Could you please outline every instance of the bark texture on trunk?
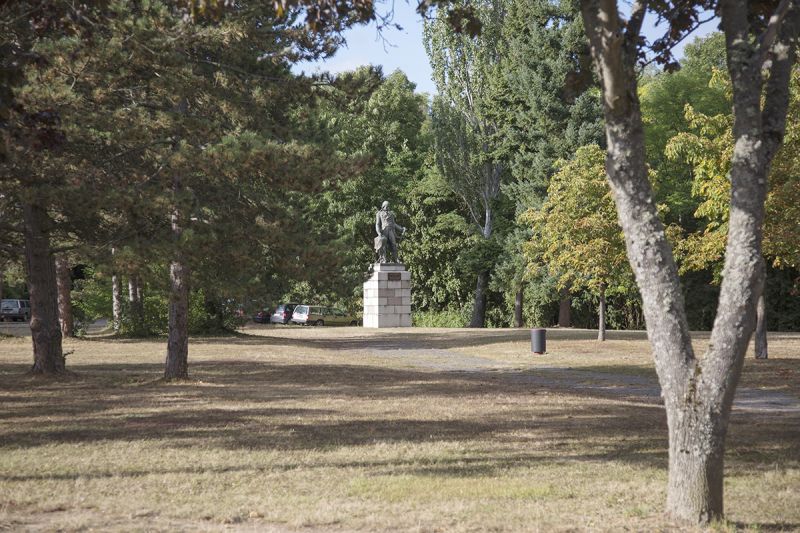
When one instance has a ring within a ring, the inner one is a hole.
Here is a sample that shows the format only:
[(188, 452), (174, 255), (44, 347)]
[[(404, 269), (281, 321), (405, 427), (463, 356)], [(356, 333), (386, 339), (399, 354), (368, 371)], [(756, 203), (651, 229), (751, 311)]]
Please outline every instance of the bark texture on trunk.
[(571, 296), (567, 288), (561, 289), (560, 294), (559, 310), (558, 323), (559, 327), (571, 327)]
[(599, 305), (599, 316), (598, 337), (598, 341), (606, 341), (606, 288), (604, 283), (600, 288)]
[(112, 274), (112, 325), (114, 333), (119, 333), (121, 324), (122, 295), (121, 292), (122, 291), (120, 277), (116, 274)]
[(73, 337), (74, 324), (71, 300), (71, 273), (68, 259), (64, 255), (56, 257), (55, 262), (57, 280), (58, 300), (58, 313), (61, 332), (63, 338)]
[(517, 291), (515, 296), (514, 313), (514, 327), (519, 328), (523, 327), (523, 315), (524, 293), (524, 284), (521, 284)]
[(486, 292), (488, 283), (489, 273), (487, 270), (478, 274), (477, 278), (473, 309), (471, 319), (468, 327), (475, 328), (483, 328), (485, 325), (485, 316), (486, 312), (487, 296)]
[(755, 357), (758, 359), (768, 359), (767, 329), (765, 296), (763, 290), (757, 302), (757, 318), (755, 334)]
[(723, 465), (725, 428), (721, 426), (728, 423), (707, 409), (694, 410), (682, 409), (668, 416), (669, 430), (669, 456), (668, 511), (674, 516), (698, 523), (708, 523), (722, 516), (723, 509)]
[(180, 259), (172, 260), (170, 268), (169, 330), (165, 371), (165, 378), (169, 380), (188, 378), (188, 318), (189, 296), (188, 282), (189, 274), (188, 268)]
[(55, 264), (51, 251), (48, 228), (52, 222), (44, 209), (36, 205), (26, 203), (22, 206), (24, 225), (25, 249), (26, 264), (31, 311), (31, 327), (34, 357), (34, 362), (31, 372), (37, 374), (60, 374), (66, 370), (62, 347), (62, 337), (58, 317), (58, 293)]
[[(484, 168), (486, 178), (480, 194), (483, 213), (483, 223), (478, 216), (478, 212), (470, 205), (469, 196), (455, 191), (462, 196), (469, 207), (470, 213), (483, 238), (487, 240), (491, 238), (493, 230), (493, 215), (492, 202), (500, 191), (500, 180), (502, 173), (502, 166), (492, 163), (485, 163)], [(485, 327), (485, 318), (487, 302), (487, 288), (491, 269), (487, 267), (487, 269), (478, 273), (474, 301), (471, 318), (467, 327), (480, 328)]]
[(173, 259), (170, 266), (170, 289), (167, 354), (165, 368), (165, 380), (188, 378), (188, 326), (189, 304), (189, 269), (185, 262), (180, 240), (183, 232), (182, 219), (179, 204), (179, 198), (182, 192), (182, 184), (179, 177), (173, 177), (173, 194), (175, 203), (171, 217), (171, 223), (173, 239)]
[[(788, 14), (776, 12), (761, 38), (753, 39), (748, 17), (750, 5), (744, 0), (722, 0), (720, 6), (733, 88), (735, 145), (732, 159), (729, 231), (719, 304), (707, 354), (699, 362), (692, 349), (681, 292), (672, 252), (657, 214), (647, 175), (643, 129), (639, 107), (635, 66), (646, 2), (634, 1), (629, 21), (622, 24), (616, 0), (581, 0), (582, 15), (602, 87), (608, 154), (606, 168), (625, 237), (627, 253), (642, 296), (645, 320), (666, 407), (670, 445), (667, 511), (676, 518), (703, 524), (723, 516), (723, 456), (728, 419), (746, 348), (755, 327), (756, 301), (763, 288), (764, 267), (761, 255), (761, 238), (769, 164), (782, 139), (788, 102), (788, 84), (798, 26), (798, 6), (782, 1), (777, 10), (788, 8)], [(761, 74), (766, 48), (772, 52), (763, 110), (761, 106), (762, 84)]]

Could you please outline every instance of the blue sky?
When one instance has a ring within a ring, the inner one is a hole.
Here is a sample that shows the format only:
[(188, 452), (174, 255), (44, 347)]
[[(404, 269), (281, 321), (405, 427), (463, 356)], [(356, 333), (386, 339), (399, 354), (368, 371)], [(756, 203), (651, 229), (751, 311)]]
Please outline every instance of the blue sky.
[[(409, 2), (398, 0), (394, 2), (395, 13), (393, 21), (401, 26), (402, 30), (391, 28), (384, 29), (381, 36), (374, 25), (356, 27), (346, 32), (347, 46), (339, 50), (332, 58), (314, 63), (303, 63), (295, 66), (294, 71), (310, 73), (325, 71), (336, 73), (351, 70), (365, 64), (382, 65), (386, 75), (397, 69), (402, 70), (417, 86), (417, 92), (435, 93), (436, 89), (431, 77), (431, 70), (422, 39), (422, 19), (415, 12), (416, 1)], [(717, 24), (713, 21), (703, 26), (679, 45), (676, 50), (677, 57), (681, 57), (683, 46), (691, 41), (697, 36), (702, 36), (715, 31)], [(649, 15), (645, 21), (644, 32), (647, 38), (651, 41), (662, 33), (654, 25), (653, 17)], [(385, 4), (378, 4), (380, 10)]]

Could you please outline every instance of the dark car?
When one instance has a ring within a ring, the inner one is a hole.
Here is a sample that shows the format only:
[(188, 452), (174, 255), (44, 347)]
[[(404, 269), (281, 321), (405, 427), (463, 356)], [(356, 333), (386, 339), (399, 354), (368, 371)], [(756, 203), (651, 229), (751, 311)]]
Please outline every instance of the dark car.
[(268, 309), (263, 309), (254, 314), (252, 317), (253, 322), (258, 323), (270, 323), (270, 320), (272, 312)]
[(295, 307), (299, 304), (295, 303), (286, 303), (278, 305), (273, 313), (270, 318), (270, 323), (288, 324), (292, 317)]

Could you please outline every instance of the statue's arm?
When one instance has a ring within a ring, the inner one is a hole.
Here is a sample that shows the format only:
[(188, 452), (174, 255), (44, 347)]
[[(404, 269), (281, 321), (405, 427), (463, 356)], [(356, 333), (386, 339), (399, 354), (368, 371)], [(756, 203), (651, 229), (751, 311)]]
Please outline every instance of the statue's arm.
[(380, 213), (379, 211), (376, 215), (375, 228), (377, 236), (381, 236), (381, 224)]

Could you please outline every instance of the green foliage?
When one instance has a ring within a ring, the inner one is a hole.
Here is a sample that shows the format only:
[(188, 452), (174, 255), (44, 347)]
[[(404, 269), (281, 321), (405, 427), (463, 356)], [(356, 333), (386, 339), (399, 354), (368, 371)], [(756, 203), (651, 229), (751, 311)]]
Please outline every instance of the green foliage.
[[(327, 87), (290, 73), (291, 62), (330, 53), (340, 40), (328, 34), (312, 32), (297, 23), (298, 9), (278, 17), (270, 3), (244, 3), (218, 20), (188, 23), (172, 4), (153, 0), (132, 8), (127, 2), (110, 2), (88, 8), (97, 23), (85, 28), (79, 25), (66, 37), (60, 32), (42, 32), (32, 45), (43, 60), (26, 66), (27, 81), (15, 89), (14, 127), (25, 122), (25, 113), (45, 109), (58, 109), (59, 146), (17, 151), (20, 156), (3, 168), (4, 197), (45, 204), (55, 220), (52, 239), (63, 244), (80, 244), (87, 260), (121, 276), (144, 279), (144, 325), (124, 308), (122, 330), (129, 334), (160, 333), (166, 326), (167, 264), (178, 256), (190, 269), (192, 287), (203, 292), (207, 302), (226, 300), (228, 296), (261, 292), (267, 298), (279, 296), (279, 288), (265, 288), (273, 278), (324, 279), (319, 274), (337, 266), (326, 252), (313, 246), (324, 232), (310, 231), (302, 223), (309, 212), (306, 208), (317, 194), (359, 165), (358, 152), (343, 150), (320, 103)], [(190, 326), (196, 330), (210, 329), (195, 309)], [(170, 229), (170, 217), (175, 217), (182, 229), (179, 239)], [(375, 135), (403, 135), (403, 129), (389, 129)], [(229, 327), (218, 316), (213, 327)], [(418, 100), (417, 125), (422, 121), (422, 109)], [(87, 313), (100, 312), (87, 300)]]
[(23, 266), (18, 262), (6, 262), (0, 265), (0, 283), (3, 283), (2, 290), (3, 298), (24, 299), (28, 297), (28, 290), (25, 281), (25, 274)]
[(474, 247), (479, 238), (461, 213), (458, 202), (434, 165), (428, 165), (420, 177), (409, 185), (407, 195), (407, 204), (410, 211), (410, 226), (412, 230), (404, 244), (403, 259), (414, 276), (415, 284), (412, 293), (412, 306), (414, 310), (441, 311), (453, 306), (461, 309), (469, 307), (475, 272), (467, 270), (460, 256)]
[(85, 278), (74, 280), (71, 294), (73, 311), (76, 329), (79, 333), (85, 331), (89, 324), (99, 319), (112, 317), (112, 299), (111, 280), (99, 275), (91, 268), (84, 269)]
[[(506, 3), (507, 9), (501, 31), (504, 43), (504, 52), (499, 70), (496, 95), (491, 104), (490, 114), (500, 123), (499, 133), (495, 137), (499, 152), (508, 159), (511, 177), (503, 186), (503, 191), (513, 202), (516, 215), (541, 208), (551, 178), (557, 170), (556, 160), (571, 158), (579, 147), (591, 143), (603, 144), (604, 140), (600, 94), (593, 75), (589, 50), (577, 4), (570, 1), (528, 0), (511, 0)], [(558, 293), (550, 275), (534, 276), (527, 273), (522, 244), (531, 238), (531, 229), (526, 223), (516, 223), (513, 230), (503, 239), (503, 247), (498, 265), (493, 274), (491, 287), (502, 296), (501, 307), (508, 323), (512, 315), (517, 294), (525, 278), (524, 307), (526, 320), (534, 324), (549, 325), (557, 314)]]
[(495, 112), (494, 103), (503, 93), (501, 63), (507, 47), (502, 34), (502, 25), (507, 12), (506, 0), (484, 0), (470, 5), (481, 22), (481, 34), (473, 38), (454, 31), (442, 13), (425, 25), (425, 45), (439, 94), (433, 100), (431, 116), (435, 162), (443, 180), (466, 208), (466, 215), (485, 241), (469, 255), (467, 269), (476, 270), (477, 281), (470, 327), (484, 327), (486, 320), (488, 279), (499, 251), (497, 238), (505, 229), (502, 221), (510, 216), (500, 187), (509, 178), (507, 155), (502, 153), (499, 137), (502, 128), (501, 117)]
[(434, 98), (431, 113), (435, 160), (443, 179), (463, 203), (469, 216), (486, 238), (491, 237), (494, 202), (498, 199), (506, 163), (497, 151), (495, 139), (500, 127), (491, 112), (492, 102), (499, 90), (495, 82), (499, 77), (499, 66), (505, 47), (501, 32), (506, 6), (503, 0), (486, 0), (475, 7), (482, 24), (481, 35), (475, 38), (454, 32), (445, 18), (441, 15), (425, 25), (425, 44), (439, 94)]
[[(0, 222), (16, 219), (21, 201), (48, 206), (53, 244), (75, 246), (82, 262), (92, 265), (85, 280), (76, 281), (73, 297), (76, 316), (82, 324), (111, 314), (111, 274), (142, 279), (144, 315), (141, 324), (125, 297), (121, 327), (124, 335), (163, 334), (167, 325), (168, 263), (179, 254), (191, 270), (190, 329), (197, 333), (223, 332), (235, 327), (234, 306), (300, 300), (360, 310), (362, 277), (373, 256), (374, 212), (387, 199), (409, 232), (401, 245), (402, 258), (414, 275), (415, 324), (460, 327), (467, 321), (478, 274), (490, 271), (486, 325), (509, 326), (516, 294), (522, 289), (526, 324), (551, 325), (557, 316), (560, 287), (572, 290), (574, 325), (593, 326), (597, 294), (602, 286), (609, 294), (611, 327), (641, 327), (641, 316), (604, 172), (600, 101), (576, 2), (565, 0), (485, 0), (452, 4), (450, 13), (469, 8), (483, 28), (477, 37), (454, 31), (452, 18), (444, 10), (425, 25), (426, 47), (440, 94), (429, 103), (401, 71), (385, 75), (376, 67), (311, 79), (290, 73), (294, 61), (329, 54), (341, 42), (336, 35), (308, 32), (290, 2), (281, 18), (270, 4), (242, 4), (221, 16), (187, 22), (173, 3), (158, 0), (131, 7), (128, 2), (89, 3), (86, 23), (60, 16), (71, 7), (58, 7), (56, 31), (36, 31), (1, 12), (9, 38), (42, 60), (26, 61), (3, 75), (3, 127)], [(678, 253), (692, 327), (709, 327), (714, 303), (727, 229), (731, 120), (723, 38), (716, 34), (687, 46), (680, 72), (644, 72), (640, 96), (654, 185)], [(800, 72), (795, 68), (785, 144), (772, 165), (763, 252), (771, 259), (768, 314), (782, 327), (797, 327), (790, 297), (800, 260), (797, 222), (800, 218)], [(5, 269), (5, 297), (24, 296), (21, 267)], [(22, 246), (14, 231), (2, 233), (0, 251), (4, 263)], [(180, 239), (169, 231), (173, 211), (183, 224)]]
[[(209, 306), (209, 302), (202, 290), (190, 292), (189, 309), (189, 333), (193, 335), (222, 334), (231, 332), (241, 325), (241, 319), (234, 315), (235, 305), (231, 302), (218, 302), (213, 306)], [(143, 298), (143, 306), (144, 310), (142, 324), (138, 323), (131, 309), (130, 302), (124, 301), (121, 314), (120, 333), (124, 336), (141, 337), (167, 335), (168, 331), (168, 310), (169, 300), (166, 294), (155, 292), (150, 292)]]
[[(693, 171), (692, 193), (699, 203), (693, 215), (703, 224), (697, 231), (690, 232), (678, 243), (676, 250), (682, 272), (713, 269), (715, 281), (719, 282), (727, 238), (730, 189), (729, 173), (733, 151), (733, 118), (730, 112), (711, 116), (700, 113), (687, 103), (685, 114), (688, 131), (675, 135), (666, 146), (665, 153), (669, 158), (689, 163)], [(800, 240), (797, 229), (797, 222), (800, 218), (800, 160), (797, 154), (800, 147), (800, 121), (797, 114), (789, 112), (784, 145), (776, 156), (770, 171), (764, 231), (763, 251), (776, 267), (800, 266)], [(800, 71), (794, 70), (790, 86), (791, 111), (800, 111)], [(712, 82), (728, 91), (730, 83), (725, 74), (718, 71)]]
[[(363, 68), (340, 76), (332, 87), (320, 97), (319, 105), (323, 116), (336, 125), (335, 143), (341, 151), (361, 158), (361, 163), (342, 179), (325, 184), (321, 195), (304, 199), (303, 208), (308, 217), (306, 228), (313, 237), (315, 248), (320, 251), (318, 270), (312, 264), (306, 263), (309, 270), (320, 275), (295, 276), (296, 282), (307, 281), (313, 301), (343, 301), (350, 310), (360, 307), (361, 287), (367, 266), (374, 261), (375, 213), (383, 200), (388, 200), (397, 214), (399, 223), (414, 232), (416, 227), (409, 223), (405, 195), (406, 188), (420, 172), (427, 145), (420, 132), (425, 116), (425, 99), (414, 93), (414, 85), (399, 70), (384, 78), (379, 71)], [(408, 248), (404, 243), (401, 252)]]
[(690, 234), (676, 244), (676, 252), (682, 273), (694, 270), (701, 270), (713, 267), (717, 281), (721, 272), (723, 256), (727, 237), (727, 226), (730, 185), (728, 176), (733, 148), (731, 115), (718, 115), (711, 117), (696, 112), (691, 106), (687, 104), (685, 114), (686, 120), (692, 131), (680, 133), (671, 139), (665, 149), (665, 153), (670, 159), (683, 160), (692, 165), (694, 172), (694, 179), (692, 185), (692, 195), (698, 199), (699, 203), (694, 213), (697, 218), (707, 220), (704, 230)]
[(675, 72), (660, 72), (654, 75), (645, 76), (640, 85), (640, 97), (645, 133), (646, 149), (650, 165), (656, 172), (657, 179), (655, 183), (657, 201), (668, 206), (666, 217), (667, 223), (677, 223), (692, 231), (695, 227), (692, 218), (697, 202), (693, 196), (690, 168), (687, 164), (669, 157), (665, 149), (670, 140), (677, 135), (688, 130), (684, 116), (686, 104), (700, 114), (711, 116), (729, 113), (730, 104), (726, 88), (718, 83), (711, 83), (715, 73), (726, 69), (724, 37), (721, 33), (715, 33), (705, 38), (699, 38), (685, 48), (685, 58), (682, 62), (682, 68)]
[(468, 306), (456, 309), (447, 309), (436, 311), (421, 311), (412, 313), (412, 323), (414, 327), (441, 328), (461, 328), (469, 319)]
[(605, 153), (596, 145), (589, 145), (578, 149), (573, 160), (562, 162), (560, 170), (551, 180), (548, 189), (548, 198), (541, 211), (530, 213), (527, 218), (534, 224), (534, 238), (530, 241), (527, 251), (531, 263), (535, 265), (541, 262), (547, 265), (550, 273), (558, 278), (558, 286), (575, 290), (585, 288), (596, 294), (604, 288), (611, 294), (629, 292), (632, 287), (632, 274), (628, 265), (622, 231), (617, 222), (616, 208), (606, 179), (605, 168)]
[(602, 145), (604, 138), (599, 90), (594, 79), (588, 45), (577, 3), (569, 0), (513, 0), (508, 2), (508, 10), (502, 29), (507, 51), (503, 58), (500, 73), (506, 89), (501, 100), (495, 102), (495, 112), (503, 117), (502, 147), (510, 156), (514, 181), (508, 188), (519, 206), (519, 213), (541, 204), (551, 176), (556, 172), (556, 160), (570, 158), (578, 147), (593, 143)]
[[(556, 278), (550, 274), (546, 265), (541, 264), (537, 266), (526, 263), (524, 271), (525, 275), (523, 308), (524, 324), (533, 327), (547, 327), (557, 323), (558, 317), (560, 296)], [(507, 292), (506, 308), (510, 311), (513, 305), (510, 292)], [(523, 249), (520, 256), (524, 261), (528, 258), (525, 253), (527, 248), (527, 240), (523, 244)]]

